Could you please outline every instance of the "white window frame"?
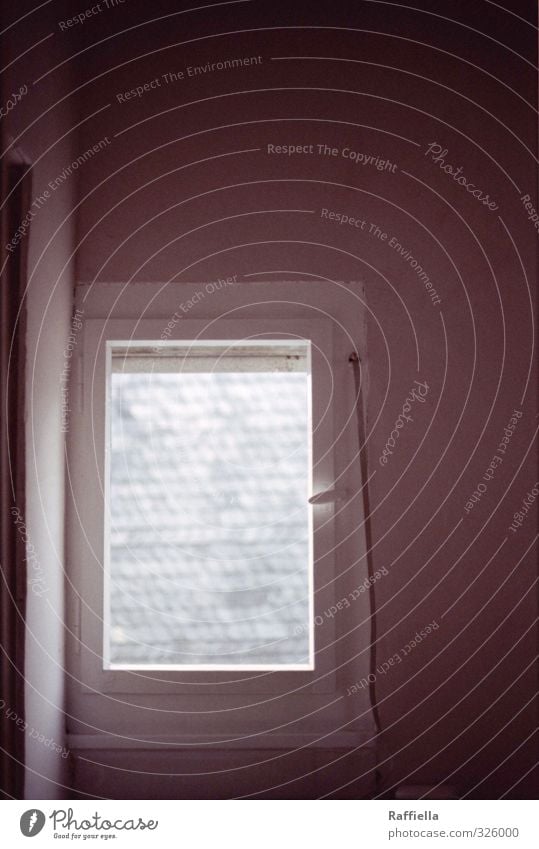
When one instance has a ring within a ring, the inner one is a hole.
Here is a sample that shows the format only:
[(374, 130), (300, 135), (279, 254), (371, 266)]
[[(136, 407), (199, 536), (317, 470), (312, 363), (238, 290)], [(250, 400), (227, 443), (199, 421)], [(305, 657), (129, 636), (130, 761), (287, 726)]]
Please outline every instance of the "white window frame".
[[(106, 440), (107, 342), (130, 342), (153, 346), (160, 340), (168, 319), (164, 316), (159, 319), (90, 319), (85, 322), (79, 406), (72, 411), (70, 458), (70, 482), (78, 527), (72, 530), (71, 550), (80, 552), (70, 569), (75, 598), (74, 656), (78, 659), (77, 668), (68, 672), (76, 676), (82, 693), (115, 693), (189, 695), (194, 684), (204, 683), (206, 694), (271, 693), (288, 693), (292, 691), (334, 693), (336, 689), (335, 621), (325, 616), (323, 626), (315, 630), (314, 647), (316, 660), (314, 669), (280, 670), (261, 675), (234, 667), (234, 676), (225, 671), (152, 668), (138, 674), (136, 669), (103, 669), (103, 627), (105, 530)], [(306, 339), (311, 341), (312, 359), (313, 474), (312, 485), (314, 493), (333, 489), (335, 477), (333, 449), (335, 432), (332, 405), (333, 324), (329, 319), (221, 319), (204, 320), (184, 319), (175, 326), (170, 342), (197, 339), (247, 339), (262, 334), (271, 339)], [(334, 503), (320, 503), (313, 511), (314, 615), (319, 614), (334, 603), (335, 545)], [(316, 655), (317, 636), (324, 627), (324, 651)]]

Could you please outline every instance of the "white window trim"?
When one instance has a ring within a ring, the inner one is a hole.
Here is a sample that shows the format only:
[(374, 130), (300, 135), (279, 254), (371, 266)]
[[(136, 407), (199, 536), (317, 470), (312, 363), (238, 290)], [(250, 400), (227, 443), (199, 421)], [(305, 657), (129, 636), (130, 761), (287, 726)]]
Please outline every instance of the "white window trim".
[[(269, 693), (288, 692), (296, 688), (319, 693), (333, 693), (336, 687), (335, 625), (332, 619), (324, 622), (326, 648), (316, 660), (316, 669), (279, 670), (267, 675), (253, 675), (254, 670), (245, 671), (234, 666), (234, 681), (214, 668), (192, 672), (185, 667), (171, 669), (151, 667), (151, 674), (137, 675), (136, 667), (102, 669), (102, 627), (97, 620), (103, 617), (104, 492), (107, 478), (104, 459), (105, 431), (106, 351), (106, 342), (131, 340), (152, 345), (160, 338), (168, 320), (160, 319), (137, 320), (133, 319), (89, 320), (85, 322), (82, 374), (81, 408), (73, 412), (71, 461), (76, 509), (83, 507), (86, 517), (79, 513), (78, 543), (72, 549), (81, 551), (81, 556), (73, 567), (73, 581), (80, 600), (80, 642), (75, 639), (80, 661), (78, 675), (82, 692), (109, 693), (145, 693), (190, 694), (194, 683), (205, 683), (207, 693)], [(304, 338), (311, 340), (313, 349), (313, 379), (320, 390), (322, 382), (327, 390), (313, 392), (313, 419), (316, 423), (313, 436), (313, 493), (331, 489), (334, 479), (333, 451), (319, 446), (332, 446), (334, 431), (331, 404), (330, 367), (333, 360), (333, 331), (331, 321), (306, 319), (214, 319), (210, 321), (183, 320), (176, 326), (171, 342), (198, 338), (241, 339), (263, 333), (274, 339)], [(323, 576), (318, 588), (315, 573), (314, 584), (316, 609), (325, 610), (335, 601), (333, 591), (335, 533), (332, 519), (334, 504), (323, 504), (314, 509), (315, 552), (315, 571)], [(323, 410), (321, 398), (328, 400)], [(317, 552), (329, 552), (321, 558)], [(148, 673), (149, 666), (140, 670)]]

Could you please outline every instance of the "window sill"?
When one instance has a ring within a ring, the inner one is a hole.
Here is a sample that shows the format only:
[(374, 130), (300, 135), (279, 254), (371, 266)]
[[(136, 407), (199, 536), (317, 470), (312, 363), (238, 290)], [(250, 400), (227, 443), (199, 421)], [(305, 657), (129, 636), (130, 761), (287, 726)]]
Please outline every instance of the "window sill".
[(222, 749), (260, 749), (293, 750), (302, 748), (317, 749), (351, 749), (361, 745), (366, 746), (375, 746), (374, 732), (366, 729), (361, 731), (329, 732), (318, 737), (304, 733), (286, 733), (282, 734), (254, 733), (233, 739), (223, 739), (223, 735), (174, 735), (170, 736), (154, 735), (141, 739), (105, 734), (67, 734), (67, 746), (70, 751), (95, 750), (171, 750), (182, 747)]

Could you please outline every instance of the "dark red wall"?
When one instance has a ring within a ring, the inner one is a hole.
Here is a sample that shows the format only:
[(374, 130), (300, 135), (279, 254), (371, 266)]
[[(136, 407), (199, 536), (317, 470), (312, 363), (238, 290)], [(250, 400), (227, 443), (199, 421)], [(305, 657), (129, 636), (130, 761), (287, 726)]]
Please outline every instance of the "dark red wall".
[[(376, 683), (385, 747), (393, 757), (388, 782), (445, 780), (474, 795), (527, 794), (530, 784), (517, 782), (534, 760), (533, 742), (523, 742), (534, 726), (535, 670), (529, 665), (536, 653), (533, 516), (515, 533), (508, 529), (514, 513), (537, 480), (530, 443), (534, 431), (531, 291), (535, 287), (537, 234), (520, 198), (527, 193), (536, 209), (536, 88), (534, 31), (518, 14), (533, 21), (533, 3), (512, 4), (514, 16), (486, 3), (420, 3), (416, 12), (388, 3), (232, 4), (217, 10), (179, 15), (123, 33), (137, 18), (133, 10), (117, 10), (109, 41), (86, 52), (81, 70), (81, 118), (109, 106), (81, 127), (81, 151), (107, 135), (112, 144), (81, 169), (79, 279), (200, 280), (270, 271), (365, 283), (369, 318), (368, 460), (375, 474), (371, 492), (374, 565), (391, 573), (376, 587), (379, 664), (398, 652), (432, 619), (440, 627)], [(388, 464), (380, 466), (379, 457), (415, 379), (427, 381), (429, 394), (402, 431)], [(262, 64), (165, 83), (161, 74), (245, 55), (263, 57)], [(467, 514), (464, 506), (483, 478), (515, 408), (523, 414), (487, 490)], [(499, 207), (490, 210), (426, 155), (431, 142), (448, 151), (444, 158)], [(387, 244), (393, 236), (414, 257), (430, 278), (441, 302), (435, 305), (411, 265)], [(397, 168), (382, 171), (341, 156), (345, 147), (392, 162)], [(313, 154), (269, 155), (267, 144), (313, 145)], [(365, 220), (364, 230), (320, 217), (323, 208)], [(116, 95), (159, 77), (162, 85), (121, 104)], [(339, 149), (337, 157), (318, 155), (318, 143)], [(372, 221), (389, 235), (385, 243), (369, 231)]]
[[(70, 30), (76, 49), (80, 153), (105, 139), (105, 147), (78, 168), (80, 195), (77, 267), (79, 281), (204, 281), (235, 274), (239, 279), (272, 271), (280, 279), (319, 277), (364, 283), (368, 313), (367, 453), (370, 471), (374, 569), (385, 566), (390, 574), (377, 584), (377, 664), (401, 652), (419, 630), (434, 620), (439, 626), (375, 683), (383, 734), (385, 785), (446, 781), (470, 796), (534, 796), (530, 768), (537, 758), (531, 733), (536, 725), (536, 614), (533, 506), (515, 533), (508, 526), (538, 479), (531, 442), (536, 428), (533, 312), (538, 234), (521, 199), (526, 194), (537, 210), (536, 10), (533, 2), (512, 2), (510, 12), (489, 2), (414, 2), (413, 7), (377, 2), (240, 2), (182, 14), (183, 3), (122, 4)], [(165, 83), (161, 75), (245, 55), (263, 57), (260, 64)], [(379, 459), (415, 380), (427, 382), (426, 400), (416, 401), (385, 466)], [(515, 409), (522, 413), (491, 480), (483, 479)], [(439, 166), (446, 163), (489, 196), (496, 208), (491, 210)], [(385, 169), (355, 163), (340, 154), (344, 147), (391, 162)], [(267, 153), (269, 145), (313, 145), (313, 152), (287, 156)], [(322, 208), (367, 221), (362, 230), (321, 216)], [(426, 272), (440, 300), (435, 305), (410, 262), (411, 255)], [(121, 103), (117, 95), (160, 79), (141, 96)], [(427, 152), (430, 143), (446, 151), (440, 164)], [(338, 149), (337, 156), (318, 155), (318, 144)], [(467, 511), (470, 497), (483, 482), (487, 488)], [(403, 257), (389, 244), (392, 237), (410, 254)], [(373, 222), (388, 236), (385, 242), (369, 230)]]

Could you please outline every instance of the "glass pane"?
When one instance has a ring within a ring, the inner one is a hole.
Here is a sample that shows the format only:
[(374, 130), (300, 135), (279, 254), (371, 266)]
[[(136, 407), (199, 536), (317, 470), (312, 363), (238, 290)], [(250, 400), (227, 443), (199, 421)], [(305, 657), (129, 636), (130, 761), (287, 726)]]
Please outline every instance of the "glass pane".
[(310, 517), (308, 501), (310, 474), (310, 375), (305, 371), (267, 371), (252, 373), (161, 373), (141, 371), (111, 374), (110, 528), (109, 633), (111, 664), (250, 666), (264, 664), (273, 666), (309, 664)]

